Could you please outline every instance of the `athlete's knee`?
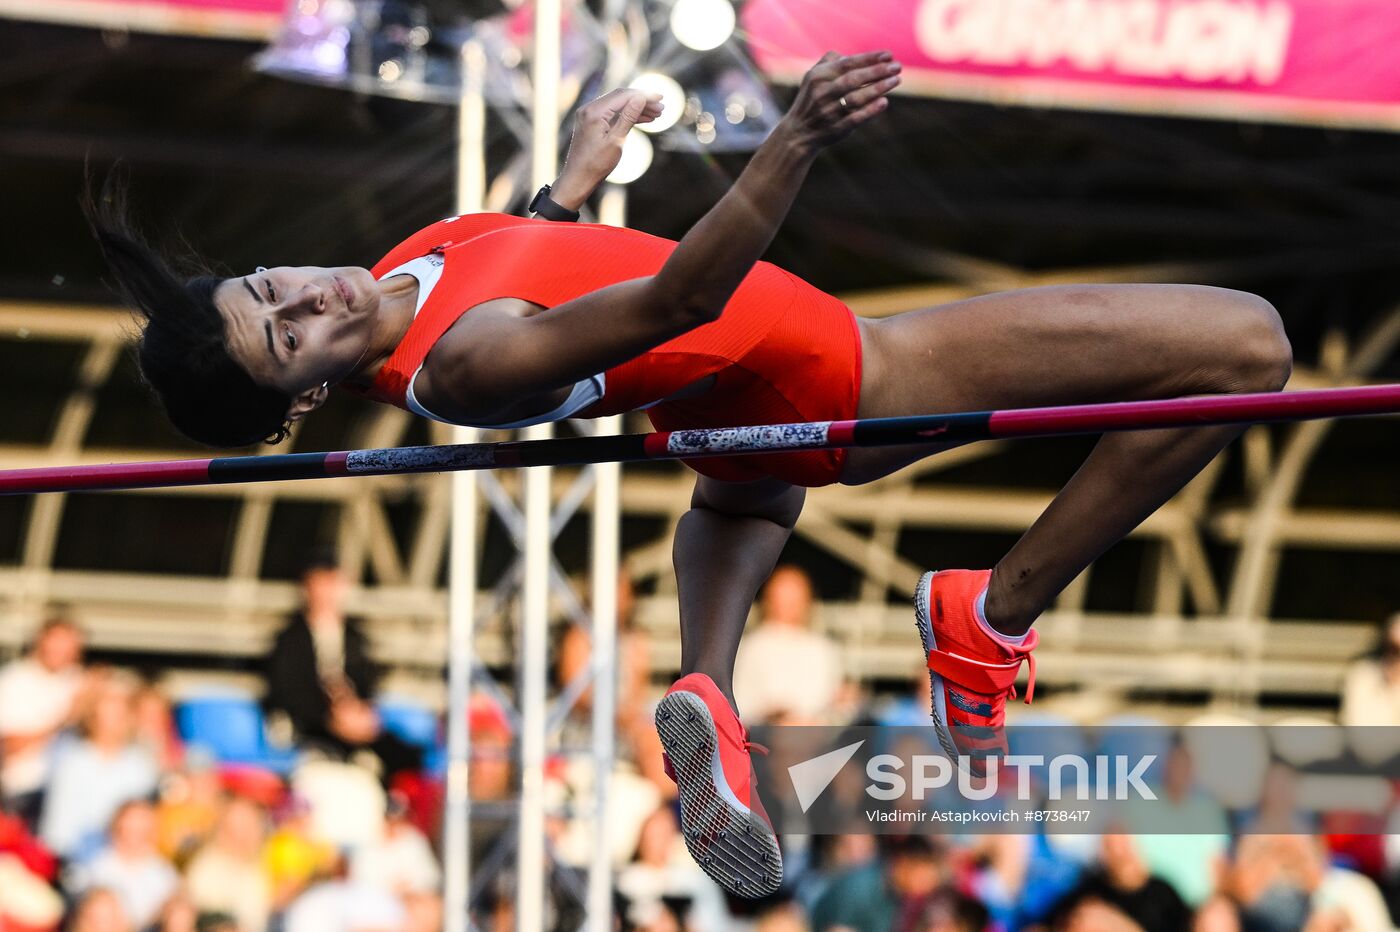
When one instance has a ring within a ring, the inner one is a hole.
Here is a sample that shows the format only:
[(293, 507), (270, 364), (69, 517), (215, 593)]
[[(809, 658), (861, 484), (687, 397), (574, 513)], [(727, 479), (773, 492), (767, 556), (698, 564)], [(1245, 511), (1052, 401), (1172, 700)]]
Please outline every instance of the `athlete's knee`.
[(703, 476), (697, 480), (690, 507), (707, 509), (736, 517), (747, 517), (763, 519), (790, 530), (796, 525), (805, 501), (805, 489), (775, 480), (762, 480), (750, 483), (729, 483)]
[(1241, 378), (1249, 391), (1277, 391), (1283, 388), (1291, 376), (1293, 360), (1291, 345), (1278, 312), (1271, 303), (1261, 297), (1236, 291), (1238, 306), (1235, 325)]
[(1260, 296), (1240, 291), (1217, 289), (1218, 312), (1213, 317), (1216, 324), (1210, 338), (1220, 349), (1218, 371), (1212, 373), (1216, 390), (1235, 392), (1264, 392), (1282, 390), (1291, 375), (1293, 360), (1291, 346), (1279, 314), (1272, 304)]

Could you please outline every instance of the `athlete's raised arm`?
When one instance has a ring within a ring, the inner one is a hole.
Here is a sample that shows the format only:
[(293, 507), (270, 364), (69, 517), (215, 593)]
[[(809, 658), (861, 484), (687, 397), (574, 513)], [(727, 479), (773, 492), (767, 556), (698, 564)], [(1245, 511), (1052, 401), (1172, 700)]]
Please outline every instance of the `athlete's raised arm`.
[(815, 156), (824, 148), (846, 137), (858, 126), (886, 109), (886, 95), (898, 85), (900, 66), (887, 51), (844, 57), (829, 52), (806, 74), (792, 106), (725, 196), (688, 232), (663, 268), (654, 277), (654, 286), (668, 304), (681, 306), (705, 320), (717, 318), (747, 273), (767, 249), (790, 208)]
[(718, 318), (743, 279), (766, 250), (788, 212), (816, 154), (885, 109), (888, 94), (899, 82), (899, 66), (886, 51), (843, 57), (830, 52), (806, 74), (792, 106), (725, 196), (687, 233), (658, 273), (589, 293), (540, 314), (524, 315), (510, 302), (494, 302), (477, 309), (436, 344), (417, 389), (462, 414), (480, 414), (561, 388), (632, 358), (672, 338)]

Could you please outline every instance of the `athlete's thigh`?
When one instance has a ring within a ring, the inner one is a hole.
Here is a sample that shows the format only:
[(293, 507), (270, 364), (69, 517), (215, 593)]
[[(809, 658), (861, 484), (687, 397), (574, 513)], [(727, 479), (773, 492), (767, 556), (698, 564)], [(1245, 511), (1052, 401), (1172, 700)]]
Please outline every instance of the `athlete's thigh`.
[[(1125, 400), (1170, 396), (1191, 390), (1202, 370), (1226, 368), (1237, 349), (1219, 335), (1222, 320), (1238, 312), (1265, 314), (1266, 304), (1253, 296), (1217, 288), (1183, 285), (1084, 285), (1047, 287), (995, 294), (895, 316), (862, 328), (864, 368), (859, 413), (861, 418)], [(886, 474), (938, 450), (925, 447), (851, 450), (842, 482), (857, 484)]]
[(1239, 348), (1218, 338), (1222, 326), (1242, 309), (1268, 308), (1261, 298), (1225, 289), (1186, 285), (1083, 285), (1047, 287), (995, 294), (892, 317), (874, 327), (872, 380), (862, 385), (860, 417), (897, 416), (939, 410), (967, 410), (1151, 398), (1195, 383), (1198, 369), (1229, 365)]

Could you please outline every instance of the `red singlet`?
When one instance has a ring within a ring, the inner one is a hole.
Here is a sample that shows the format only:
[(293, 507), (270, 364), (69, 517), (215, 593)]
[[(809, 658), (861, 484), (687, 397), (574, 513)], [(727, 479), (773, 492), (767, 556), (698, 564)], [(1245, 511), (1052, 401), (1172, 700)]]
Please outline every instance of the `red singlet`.
[[(713, 387), (700, 396), (652, 405), (647, 412), (655, 428), (665, 430), (849, 419), (856, 416), (861, 374), (861, 346), (854, 315), (843, 303), (769, 263), (757, 262), (717, 321), (692, 330), (605, 372), (605, 396), (578, 414), (584, 418), (623, 413), (663, 399), (709, 375), (717, 377)], [(612, 284), (657, 273), (677, 243), (632, 230), (599, 225), (559, 223), (495, 214), (476, 214), (440, 221), (406, 239), (372, 268), (376, 279), (411, 260), (436, 251), (444, 257), (443, 273), (402, 340), (364, 395), (374, 400), (405, 407), (408, 384), (433, 345), (465, 311), (498, 298), (517, 298), (548, 308)], [(771, 476), (803, 487), (829, 484), (839, 479), (845, 450), (695, 459), (687, 464), (700, 473), (727, 481), (749, 481)]]

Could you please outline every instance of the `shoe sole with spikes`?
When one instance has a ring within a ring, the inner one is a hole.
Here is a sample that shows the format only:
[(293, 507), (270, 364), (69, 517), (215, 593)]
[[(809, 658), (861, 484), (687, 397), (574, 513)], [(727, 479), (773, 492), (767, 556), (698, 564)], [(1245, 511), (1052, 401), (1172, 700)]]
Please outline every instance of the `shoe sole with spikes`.
[[(960, 755), (948, 726), (943, 679), (938, 673), (929, 668), (928, 672), (931, 689), (931, 714), (940, 745), (951, 760), (958, 762)], [(916, 626), (926, 658), (937, 646), (933, 631), (932, 618), (928, 598), (933, 572), (926, 572), (921, 578), (915, 592), (914, 602)]]
[(681, 829), (689, 852), (703, 871), (723, 889), (743, 898), (758, 898), (775, 892), (783, 877), (782, 858), (775, 838), (765, 821), (736, 798), (728, 785), (719, 756), (718, 733), (708, 707), (700, 697), (684, 691), (667, 694), (657, 706), (656, 719), (658, 734), (677, 781), (681, 811)]

